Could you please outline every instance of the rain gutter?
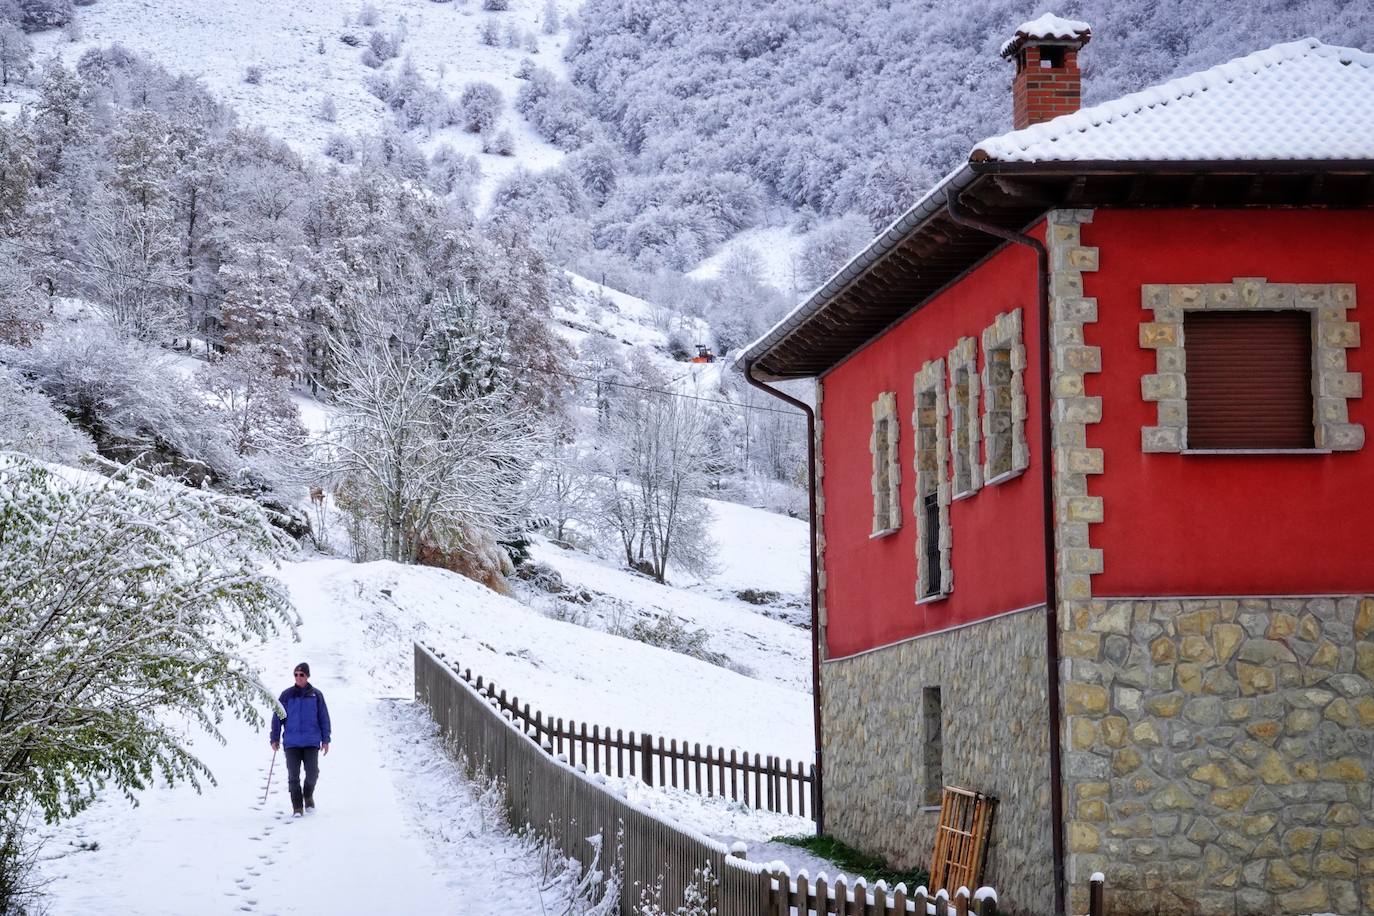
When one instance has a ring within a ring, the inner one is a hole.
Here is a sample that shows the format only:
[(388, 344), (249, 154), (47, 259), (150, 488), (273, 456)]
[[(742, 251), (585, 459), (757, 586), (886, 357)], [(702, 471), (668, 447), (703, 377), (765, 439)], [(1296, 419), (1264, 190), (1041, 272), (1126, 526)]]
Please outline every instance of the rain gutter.
[(1037, 259), (1038, 288), (1040, 437), (1041, 441), (1040, 467), (1042, 488), (1044, 581), (1046, 612), (1047, 687), (1052, 837), (1053, 881), (1056, 914), (1066, 914), (1065, 899), (1064, 813), (1060, 729), (1062, 714), (1059, 684), (1058, 603), (1056, 575), (1052, 462), (1053, 458), (1052, 431), (1051, 362), (1050, 285), (1049, 255), (1045, 245), (1036, 238), (981, 221), (961, 206), (958, 189), (950, 189), (947, 200), (947, 212), (956, 223), (1032, 249)]
[(809, 557), (812, 649), (812, 678), (815, 778), (813, 784), (813, 814), (818, 835), (824, 834), (823, 760), (821, 708), (819, 592), (817, 507), (815, 413), (810, 405), (760, 381), (753, 374), (753, 359), (747, 359), (743, 365), (744, 376), (752, 386), (801, 410), (806, 415), (808, 455), (807, 462), (808, 480), (810, 553)]

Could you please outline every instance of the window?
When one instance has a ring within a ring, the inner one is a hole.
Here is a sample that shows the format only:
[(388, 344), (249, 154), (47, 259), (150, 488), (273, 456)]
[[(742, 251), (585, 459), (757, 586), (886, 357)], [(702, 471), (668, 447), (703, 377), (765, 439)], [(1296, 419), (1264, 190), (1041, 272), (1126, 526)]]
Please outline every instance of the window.
[(1296, 311), (1206, 312), (1186, 315), (1183, 325), (1186, 357), (1187, 447), (1194, 449), (1314, 448), (1311, 387), (1311, 317), (1307, 312)]
[(999, 482), (1025, 469), (1029, 463), (1029, 451), (1025, 431), (1027, 411), (1023, 377), (1026, 363), (1026, 354), (1022, 339), (1021, 309), (997, 315), (993, 325), (982, 332), (984, 362), (982, 385), (984, 404), (982, 426), (985, 442), (982, 474), (984, 482), (991, 484)]
[(979, 448), (981, 427), (978, 414), (979, 378), (977, 370), (977, 343), (973, 337), (964, 337), (948, 355), (951, 378), (949, 394), (952, 423), (951, 455), (953, 463), (953, 486), (955, 498), (976, 492), (982, 484), (982, 468), (979, 461)]
[(872, 405), (873, 427), (870, 443), (873, 469), (871, 485), (873, 501), (872, 537), (881, 537), (899, 530), (901, 523), (900, 488), (901, 473), (898, 447), (900, 426), (897, 421), (895, 392), (883, 392)]
[(946, 596), (951, 591), (950, 542), (949, 508), (951, 489), (945, 470), (948, 460), (949, 442), (944, 360), (926, 362), (914, 379), (914, 402), (916, 492), (914, 509), (917, 519), (917, 573), (916, 600), (930, 600)]
[(941, 687), (923, 687), (922, 710), (924, 745), (923, 750), (923, 801), (926, 806), (937, 806), (941, 804), (944, 780), (943, 771), (942, 710)]
[(1156, 351), (1156, 372), (1141, 377), (1142, 399), (1156, 404), (1157, 425), (1142, 427), (1142, 450), (1148, 453), (1231, 450), (1358, 450), (1364, 443), (1364, 426), (1349, 422), (1348, 399), (1362, 396), (1361, 373), (1347, 371), (1346, 350), (1359, 345), (1359, 327), (1346, 316), (1357, 305), (1354, 284), (1280, 284), (1261, 278), (1238, 278), (1223, 284), (1148, 284), (1142, 287), (1142, 306), (1153, 313), (1154, 321), (1140, 324), (1140, 346)]

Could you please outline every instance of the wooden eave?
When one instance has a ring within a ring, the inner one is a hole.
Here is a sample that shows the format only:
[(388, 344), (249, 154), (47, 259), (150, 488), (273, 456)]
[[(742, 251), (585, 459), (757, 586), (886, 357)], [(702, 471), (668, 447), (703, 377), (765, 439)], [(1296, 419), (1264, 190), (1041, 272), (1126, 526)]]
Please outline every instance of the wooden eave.
[[(972, 162), (945, 182), (967, 208), (984, 221), (1016, 232), (1030, 228), (1052, 209), (1099, 208), (1293, 208), (1374, 209), (1374, 160), (1311, 162), (1057, 162), (1035, 163)], [(883, 235), (801, 307), (742, 355), (742, 361), (752, 362), (755, 378), (772, 381), (820, 376), (923, 305), (1006, 242), (955, 223), (937, 200), (924, 202), (922, 212), (895, 242)], [(855, 275), (840, 283), (846, 273)]]

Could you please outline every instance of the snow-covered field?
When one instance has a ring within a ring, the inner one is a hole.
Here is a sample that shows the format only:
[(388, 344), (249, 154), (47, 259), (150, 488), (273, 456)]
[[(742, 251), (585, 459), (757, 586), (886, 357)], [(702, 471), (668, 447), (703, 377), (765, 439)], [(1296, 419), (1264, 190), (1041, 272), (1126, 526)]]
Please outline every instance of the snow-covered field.
[[(422, 912), (527, 913), (556, 912), (557, 901), (540, 899), (533, 857), (495, 818), (439, 747), (425, 713), (409, 702), (413, 692), (412, 639), (421, 639), (551, 714), (810, 760), (811, 743), (810, 694), (668, 651), (545, 617), (468, 579), (440, 570), (319, 558), (286, 563), (280, 572), (303, 619), (299, 645), (284, 637), (251, 653), (269, 687), (284, 687), (296, 661), (310, 661), (314, 683), (328, 698), (335, 729), (330, 754), (322, 759), (317, 812), (298, 822), (290, 819), (280, 758), (266, 804), (261, 799), (271, 758), (264, 729), (229, 725), (224, 747), (201, 736), (194, 744), (219, 781), (200, 796), (188, 788), (148, 790), (134, 809), (121, 797), (111, 795), (71, 821), (49, 829), (43, 864), (53, 914), (288, 912), (314, 908), (336, 913)], [(711, 834), (758, 843), (776, 834), (805, 832), (807, 820), (760, 814), (722, 801), (626, 786), (633, 799)], [(747, 614), (742, 619), (764, 636), (805, 645), (806, 635), (794, 627)], [(632, 595), (630, 574), (593, 564), (583, 580)], [(805, 865), (805, 857), (783, 847), (790, 864)], [(459, 900), (481, 900), (481, 908), (463, 909)]]
[(201, 735), (194, 746), (219, 781), (199, 796), (188, 788), (156, 788), (141, 794), (136, 809), (120, 796), (106, 796), (84, 814), (52, 830), (42, 856), (51, 914), (165, 914), (262, 912), (400, 913), (457, 912), (453, 900), (488, 900), (486, 912), (538, 913), (558, 902), (541, 900), (536, 863), (526, 847), (498, 822), (442, 751), (425, 713), (408, 702), (412, 693), (392, 663), (380, 677), (368, 663), (378, 657), (355, 613), (346, 612), (328, 587), (342, 562), (289, 563), (281, 574), (304, 621), (298, 645), (285, 637), (253, 653), (266, 684), (285, 688), (294, 664), (307, 659), (328, 701), (335, 729), (330, 754), (322, 758), (316, 813), (298, 821), (290, 818), (282, 758), (278, 758), (267, 801), (262, 798), (272, 758), (265, 731), (237, 723), (226, 728), (224, 747)]
[[(483, 175), (478, 191), (479, 203), (487, 201), (496, 184), (520, 167), (537, 171), (557, 163), (564, 154), (538, 137), (510, 106), (521, 83), (514, 75), (524, 57), (561, 75), (566, 29), (550, 36), (542, 32), (543, 0), (513, 0), (510, 11), (484, 12), (479, 2), (437, 3), (426, 0), (388, 0), (371, 4), (378, 12), (376, 25), (359, 24), (359, 14), (369, 3), (334, 0), (293, 0), (287, 3), (186, 0), (105, 0), (77, 9), (82, 38), (73, 43), (57, 30), (34, 36), (40, 54), (58, 53), (69, 66), (88, 48), (119, 43), (176, 72), (197, 76), (220, 99), (232, 105), (246, 122), (265, 129), (306, 155), (319, 155), (332, 134), (375, 133), (392, 117), (382, 102), (367, 91), (364, 80), (375, 72), (361, 62), (372, 31), (401, 35), (400, 57), (386, 64), (392, 74), (406, 56), (426, 81), (457, 98), (469, 82), (486, 81), (500, 89), (507, 109), (503, 122), (514, 136), (516, 156), (482, 155), (480, 138), (457, 127), (412, 134), (428, 152), (443, 143), (480, 158)], [(539, 53), (504, 45), (506, 30), (536, 35)], [(485, 45), (478, 32), (488, 20), (498, 23), (503, 39), (499, 46)], [(333, 100), (338, 116), (333, 124), (319, 116), (326, 97)], [(253, 84), (245, 79), (248, 67), (260, 68), (261, 81)], [(569, 0), (558, 3), (561, 16), (576, 6)], [(357, 48), (341, 41), (346, 34), (361, 41)]]

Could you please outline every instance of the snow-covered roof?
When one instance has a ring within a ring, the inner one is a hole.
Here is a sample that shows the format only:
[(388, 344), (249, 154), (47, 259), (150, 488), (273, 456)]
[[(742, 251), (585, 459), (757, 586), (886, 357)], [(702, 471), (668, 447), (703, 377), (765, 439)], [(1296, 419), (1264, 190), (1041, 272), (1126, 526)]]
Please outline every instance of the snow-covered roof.
[(1050, 13), (1046, 13), (1035, 19), (1025, 22), (1017, 27), (1012, 37), (1002, 44), (999, 53), (1004, 57), (1009, 56), (1028, 40), (1049, 40), (1078, 41), (1086, 44), (1091, 37), (1091, 26), (1085, 21), (1066, 19)]
[(1035, 125), (984, 140), (975, 147), (970, 158), (976, 161), (1031, 162), (1056, 161), (1136, 161), (1374, 160), (1374, 55), (1356, 49), (1327, 45), (1309, 38), (1273, 46), (1212, 68)]

